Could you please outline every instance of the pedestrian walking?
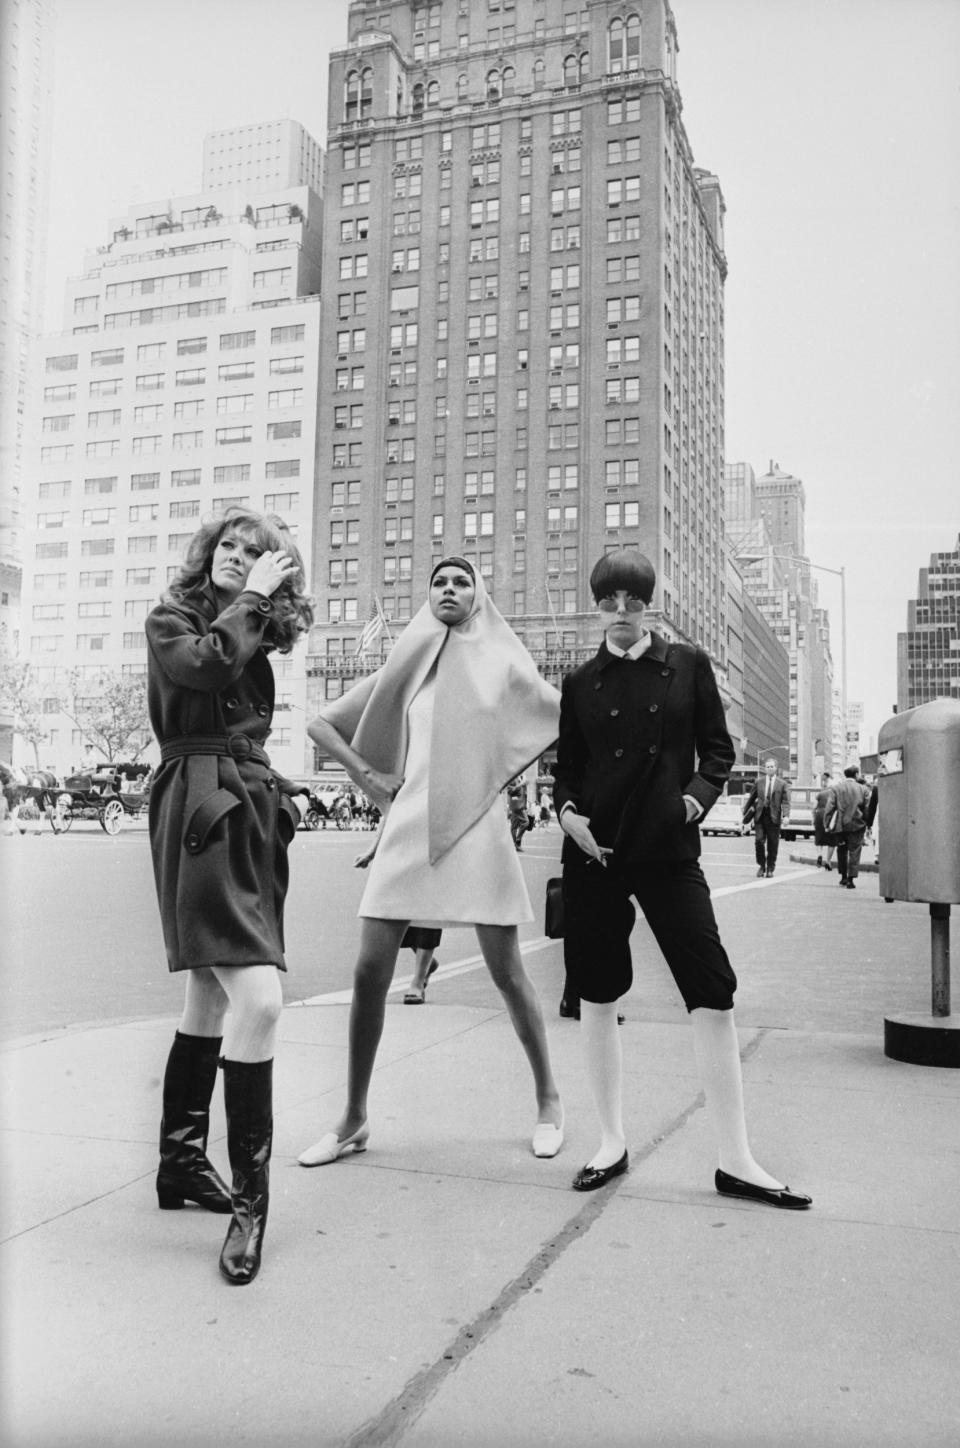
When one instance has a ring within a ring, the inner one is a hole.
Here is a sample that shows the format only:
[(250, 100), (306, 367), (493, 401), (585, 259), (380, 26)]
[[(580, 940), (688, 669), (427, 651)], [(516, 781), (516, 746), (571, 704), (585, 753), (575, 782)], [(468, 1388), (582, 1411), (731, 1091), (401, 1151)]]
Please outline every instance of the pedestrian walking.
[[(234, 508), (199, 529), (188, 546), (185, 562), (147, 621), (149, 717), (162, 754), (149, 799), (150, 839), (168, 966), (185, 975), (185, 1003), (165, 1071), (157, 1191), (160, 1208), (176, 1209), (188, 1201), (232, 1217), (220, 1257), (220, 1272), (230, 1284), (249, 1284), (259, 1271), (269, 1201), (274, 1043), (282, 999), (278, 972), (284, 971), (283, 908), (288, 879), (287, 850), (300, 818), (293, 796), (310, 796), (272, 770), (264, 748), (274, 709), (274, 679), (267, 652), (275, 648), (286, 654), (312, 621), (301, 557), (281, 520)], [(210, 1105), (228, 1007), (229, 1031), (222, 1059), (231, 1183), (229, 1190), (206, 1155)]]
[(308, 733), (384, 811), (384, 823), (360, 907), (361, 935), (350, 1015), (347, 1105), (336, 1126), (298, 1158), (304, 1166), (326, 1165), (347, 1152), (366, 1150), (369, 1135), (367, 1095), (384, 1023), (385, 1002), (403, 935), (411, 921), (430, 928), (474, 924), (485, 963), (503, 998), (533, 1073), (538, 1115), (532, 1146), (536, 1155), (554, 1156), (562, 1143), (563, 1112), (551, 1067), (540, 1005), (519, 954), (517, 925), (533, 916), (500, 796), (503, 786), (540, 755), (556, 736), (559, 699), (487, 595), (482, 577), (461, 557), (439, 561), (430, 577), (427, 602), (399, 638), (383, 667), (330, 705), (309, 725)]
[(869, 808), (870, 789), (858, 779), (859, 772), (856, 766), (849, 766), (844, 771), (843, 777), (828, 793), (825, 815), (826, 822), (839, 837), (837, 854), (841, 888), (854, 889), (859, 867)]
[(751, 1153), (745, 1124), (739, 1047), (732, 1010), (736, 978), (719, 936), (707, 883), (699, 866), (699, 824), (722, 792), (735, 758), (710, 660), (702, 648), (669, 642), (643, 625), (656, 580), (652, 563), (638, 552), (615, 552), (600, 559), (589, 578), (605, 637), (596, 656), (563, 679), (554, 797), (565, 839), (562, 852), (566, 969), (580, 1001), (584, 1057), (600, 1127), (600, 1147), (572, 1181), (575, 1191), (593, 1191), (629, 1168), (622, 1112), (622, 1061), (616, 1002), (631, 986), (633, 974), (629, 940), (637, 900), (675, 979), (689, 1013), (707, 1105), (719, 1145), (716, 1191), (795, 1210), (810, 1206), (809, 1197), (793, 1192), (761, 1167)]
[(765, 761), (765, 772), (754, 784), (745, 804), (743, 818), (745, 824), (754, 823), (755, 849), (758, 877), (773, 877), (776, 867), (781, 831), (788, 821), (790, 806), (790, 792), (786, 780), (779, 776), (777, 762), (773, 757)]
[[(819, 851), (816, 862), (817, 868), (824, 868), (828, 873), (833, 869), (832, 860), (840, 839), (837, 835), (827, 831), (825, 824), (826, 808), (830, 790), (831, 774), (825, 771), (821, 778), (821, 787), (816, 796), (813, 813), (814, 833), (814, 842)], [(825, 849), (827, 858), (822, 855)]]

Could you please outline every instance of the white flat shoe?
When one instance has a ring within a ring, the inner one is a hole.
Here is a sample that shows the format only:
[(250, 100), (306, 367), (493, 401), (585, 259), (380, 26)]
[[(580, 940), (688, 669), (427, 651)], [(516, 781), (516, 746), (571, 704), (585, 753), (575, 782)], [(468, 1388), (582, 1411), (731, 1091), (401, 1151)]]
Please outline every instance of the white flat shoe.
[(559, 1126), (548, 1123), (538, 1123), (535, 1129), (532, 1140), (532, 1149), (535, 1156), (541, 1158), (552, 1158), (558, 1154), (563, 1144), (564, 1138), (564, 1118), (562, 1114)]
[(317, 1142), (299, 1155), (298, 1160), (303, 1167), (313, 1167), (332, 1163), (347, 1152), (359, 1153), (366, 1150), (369, 1136), (369, 1128), (366, 1123), (354, 1133), (341, 1141), (335, 1131), (328, 1132)]

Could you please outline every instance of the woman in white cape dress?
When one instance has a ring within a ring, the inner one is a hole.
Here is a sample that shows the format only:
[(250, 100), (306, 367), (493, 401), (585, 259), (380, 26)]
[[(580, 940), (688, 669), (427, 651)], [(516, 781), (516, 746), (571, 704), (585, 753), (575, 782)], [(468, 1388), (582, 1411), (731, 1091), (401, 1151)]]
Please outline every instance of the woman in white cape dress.
[(367, 1095), (385, 1017), (385, 1003), (403, 934), (411, 921), (424, 926), (474, 925), (484, 960), (501, 994), (532, 1069), (538, 1112), (532, 1147), (537, 1156), (555, 1156), (563, 1140), (563, 1111), (551, 1068), (541, 1008), (519, 953), (517, 926), (533, 916), (500, 796), (501, 788), (541, 754), (557, 736), (560, 694), (540, 677), (529, 654), (491, 602), (481, 578), (466, 560), (453, 556), (438, 563), (431, 576), (427, 602), (403, 632), (382, 668), (322, 710), (307, 730), (316, 744), (334, 759), (384, 812), (384, 822), (359, 910), (362, 923), (349, 1026), (348, 1101), (338, 1125), (298, 1158), (304, 1166), (325, 1165), (348, 1151), (364, 1151), (368, 1141)]

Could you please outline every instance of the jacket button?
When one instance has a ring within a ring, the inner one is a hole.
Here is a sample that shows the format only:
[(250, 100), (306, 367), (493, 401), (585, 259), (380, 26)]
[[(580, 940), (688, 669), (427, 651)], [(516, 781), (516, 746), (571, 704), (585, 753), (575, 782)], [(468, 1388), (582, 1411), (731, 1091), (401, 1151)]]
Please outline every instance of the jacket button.
[(269, 707), (264, 704), (257, 707), (257, 714), (263, 717), (268, 717), (269, 713)]
[(619, 759), (623, 756), (624, 752), (623, 748), (618, 748), (614, 753), (614, 757)]
[(264, 597), (257, 603), (257, 608), (261, 613), (266, 614), (271, 612), (271, 604), (268, 598)]
[(615, 708), (610, 711), (610, 717), (614, 717), (614, 718), (618, 716), (620, 712), (618, 708)]
[(648, 751), (650, 755), (655, 755), (657, 752), (657, 745), (651, 745)]
[(662, 677), (669, 677), (670, 669), (663, 669), (661, 672)]
[(600, 690), (602, 687), (602, 681), (598, 681), (594, 685), (594, 690)]
[(658, 705), (654, 703), (649, 706), (649, 712), (654, 715), (658, 710)]
[(224, 701), (224, 708), (231, 711), (237, 707), (238, 701), (232, 698)]
[(266, 786), (268, 790), (273, 790), (276, 786), (276, 780), (271, 775), (266, 782)]
[(191, 833), (186, 838), (185, 842), (189, 850), (195, 850), (199, 844), (199, 836), (195, 833)]

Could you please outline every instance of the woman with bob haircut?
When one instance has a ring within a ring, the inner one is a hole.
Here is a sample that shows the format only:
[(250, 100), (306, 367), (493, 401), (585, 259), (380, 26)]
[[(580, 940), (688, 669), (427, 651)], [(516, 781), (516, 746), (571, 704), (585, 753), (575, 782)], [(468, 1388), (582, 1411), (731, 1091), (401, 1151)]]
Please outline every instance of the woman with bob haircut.
[[(149, 715), (162, 757), (151, 788), (149, 811), (151, 848), (169, 970), (185, 974), (185, 1003), (165, 1071), (157, 1191), (160, 1208), (177, 1209), (189, 1200), (210, 1211), (232, 1215), (220, 1259), (220, 1272), (233, 1285), (251, 1282), (259, 1269), (267, 1211), (272, 1131), (272, 1064), (282, 995), (278, 972), (284, 971), (283, 910), (288, 878), (287, 849), (300, 817), (293, 797), (304, 792), (272, 770), (264, 748), (274, 708), (274, 677), (267, 655), (273, 648), (287, 654), (313, 621), (302, 561), (286, 525), (276, 517), (234, 508), (202, 525), (189, 544), (184, 564), (147, 620)], [(232, 1187), (229, 1191), (206, 1156), (209, 1111), (228, 1006), (229, 1032), (222, 1065)]]
[(485, 963), (503, 999), (532, 1069), (538, 1109), (533, 1154), (552, 1158), (562, 1143), (563, 1111), (552, 1073), (540, 1004), (519, 953), (517, 925), (533, 916), (500, 794), (505, 784), (537, 758), (556, 736), (560, 696), (539, 675), (531, 657), (490, 600), (481, 577), (466, 559), (451, 556), (438, 562), (431, 573), (427, 601), (397, 640), (383, 667), (323, 709), (307, 730), (314, 742), (338, 762), (385, 813), (378, 847), (357, 862), (372, 865), (359, 910), (362, 923), (349, 1026), (348, 1100), (338, 1125), (298, 1158), (305, 1167), (329, 1164), (348, 1151), (364, 1151), (368, 1142), (367, 1094), (384, 1022), (385, 1002), (403, 935), (411, 922), (430, 928), (474, 924)]
[(594, 1191), (629, 1169), (622, 1111), (622, 1056), (616, 1004), (632, 985), (631, 933), (639, 905), (675, 980), (691, 1020), (695, 1052), (718, 1148), (717, 1192), (792, 1210), (806, 1210), (812, 1201), (771, 1176), (753, 1157), (745, 1122), (740, 1055), (733, 1010), (737, 980), (719, 935), (708, 884), (700, 867), (699, 824), (720, 795), (736, 758), (714, 673), (705, 649), (666, 639), (643, 625), (656, 583), (652, 562), (639, 552), (616, 551), (600, 559), (589, 576), (604, 637), (596, 656), (567, 675), (563, 682), (554, 799), (565, 838), (562, 852), (566, 979), (581, 1002), (581, 1039), (600, 1130), (599, 1149), (573, 1179), (574, 1190)]

